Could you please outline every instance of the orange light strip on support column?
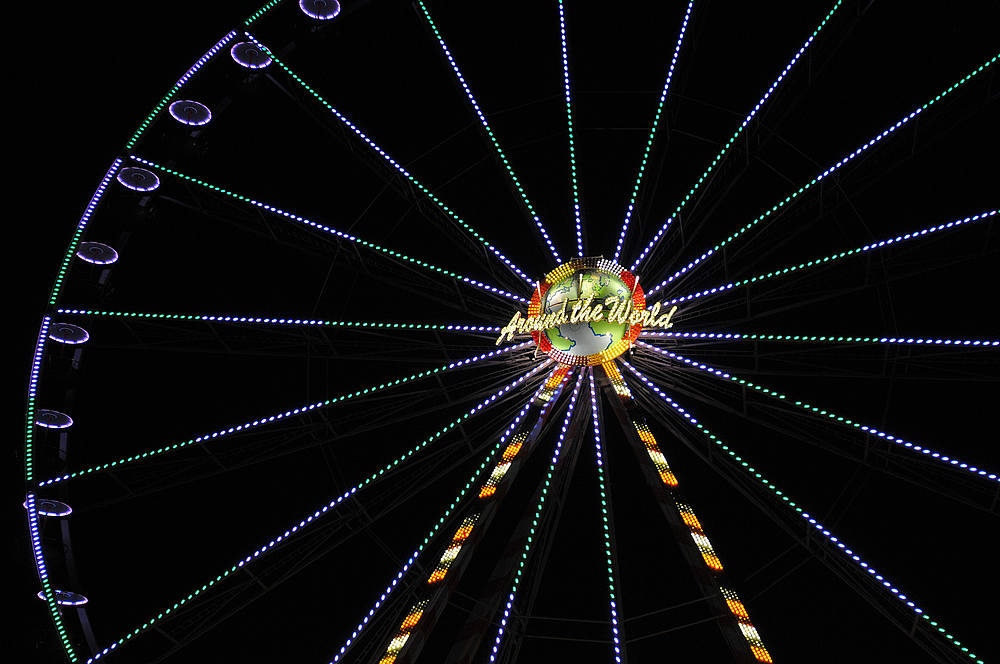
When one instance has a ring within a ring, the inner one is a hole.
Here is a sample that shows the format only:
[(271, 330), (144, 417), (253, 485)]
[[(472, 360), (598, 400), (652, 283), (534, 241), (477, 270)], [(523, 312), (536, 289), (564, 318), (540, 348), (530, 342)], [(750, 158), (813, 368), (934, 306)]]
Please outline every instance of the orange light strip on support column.
[(734, 590), (722, 587), (722, 593), (730, 610), (737, 619), (742, 633), (749, 643), (752, 651), (757, 660), (769, 664), (773, 662), (760, 637), (750, 620), (745, 607)]
[(479, 495), (480, 499), (490, 497), (496, 492), (496, 488), (498, 484), (503, 478), (520, 449), (528, 436), (528, 432), (521, 432), (512, 437), (511, 441), (504, 452), (501, 460), (497, 465), (486, 482), (481, 489)]
[(418, 623), (429, 600), (424, 600), (415, 604), (410, 610), (406, 617), (403, 621), (397, 634), (390, 643), (384, 656), (379, 660), (379, 664), (392, 664), (408, 639), (412, 630)]
[(434, 570), (428, 579), (427, 583), (432, 584), (444, 578), (450, 566), (460, 551), (465, 541), (471, 533), (472, 529), (480, 514), (474, 514), (465, 518), (462, 523), (453, 536), (452, 542), (442, 556)]
[(720, 560), (714, 551), (710, 541), (704, 533), (700, 523), (691, 507), (680, 501), (675, 498), (674, 502), (684, 522), (689, 528), (691, 535), (705, 562), (710, 568), (716, 571), (722, 571), (723, 567)]

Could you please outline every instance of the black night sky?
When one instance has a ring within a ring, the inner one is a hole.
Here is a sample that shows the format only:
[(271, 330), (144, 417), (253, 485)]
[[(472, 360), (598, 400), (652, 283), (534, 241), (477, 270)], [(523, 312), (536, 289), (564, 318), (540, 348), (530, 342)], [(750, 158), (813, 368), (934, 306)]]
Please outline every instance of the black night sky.
[[(988, 67), (814, 187), (809, 182), (999, 53), (1000, 4), (993, 0), (925, 8), (902, 2), (845, 2), (638, 271), (643, 286), (653, 287), (804, 186), (806, 192), (649, 300), (679, 297), (995, 209), (1000, 201), (1000, 64)], [(306, 413), (37, 491), (70, 504), (75, 576), (54, 563), (56, 580), (90, 597), (86, 613), (102, 650), (448, 424), (538, 363), (523, 351)], [(73, 414), (66, 464), (55, 459), (56, 434), (40, 435), (39, 478), (70, 473), (409, 376), (494, 349), (495, 333), (368, 330), (61, 315), (92, 332), (76, 370), (69, 350), (50, 344), (38, 405)], [(116, 246), (122, 256), (102, 286), (100, 269), (75, 261), (59, 306), (92, 310), (432, 324), (504, 325), (519, 305), (161, 172), (162, 185), (149, 202), (113, 184), (83, 239)], [(783, 490), (985, 662), (996, 657), (998, 486), (638, 347), (629, 360), (769, 481)], [(159, 4), (112, 2), (31, 8), (19, 18), (9, 138), (16, 150), (15, 256), (8, 291), (16, 310), (10, 440), (18, 441), (33, 339), (64, 249), (92, 192), (137, 126), (191, 64), (260, 5), (249, 1), (210, 6), (186, 0)], [(112, 662), (330, 661), (538, 384), (532, 381), (314, 524), (108, 656)], [(320, 31), (288, 1), (251, 29), (308, 84), (531, 278), (556, 266), (421, 15), (403, 0), (357, 0)], [(227, 47), (179, 95), (211, 106), (215, 119), (194, 139), (162, 113), (132, 154), (197, 179), (526, 297), (530, 286), (435, 221), (425, 196), (408, 199), (371, 168), (372, 153), (342, 140), (341, 125), (274, 65), (253, 78), (231, 61)], [(688, 332), (998, 340), (996, 217), (681, 304), (674, 331)], [(896, 344), (660, 339), (654, 345), (992, 472), (1000, 469), (996, 429), (1000, 351), (994, 349)], [(626, 373), (674, 470), (775, 662), (909, 662), (937, 661), (793, 539), (726, 477), (725, 461), (698, 458), (705, 438)], [(777, 2), (760, 6), (715, 1), (695, 2), (620, 262), (630, 266), (830, 8), (821, 3)], [(567, 3), (574, 134), (586, 255), (612, 257), (687, 3)], [(471, 3), (431, 0), (427, 6), (562, 259), (576, 256), (557, 3)], [(612, 411), (602, 404), (624, 636), (630, 661), (734, 661), (703, 602)], [(574, 452), (572, 481), (549, 502), (560, 510), (543, 571), (524, 586), (535, 592), (517, 661), (613, 661), (593, 441), (589, 433)], [(424, 651), (425, 661), (441, 661), (544, 474), (566, 408), (563, 397)], [(16, 647), (30, 663), (65, 662), (38, 590), (21, 511), (9, 518), (19, 621)], [(11, 507), (24, 500), (19, 442), (7, 457)], [(393, 631), (406, 602), (389, 602), (369, 631)], [(238, 605), (242, 608), (183, 647), (174, 646)], [(366, 640), (342, 661), (361, 661)], [(80, 653), (89, 646), (73, 627)]]

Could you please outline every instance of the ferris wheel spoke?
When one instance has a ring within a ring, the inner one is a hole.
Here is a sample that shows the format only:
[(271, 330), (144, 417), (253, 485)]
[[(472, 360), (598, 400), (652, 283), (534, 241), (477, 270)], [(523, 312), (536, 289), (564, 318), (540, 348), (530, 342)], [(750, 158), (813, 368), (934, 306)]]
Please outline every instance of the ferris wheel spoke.
[(605, 466), (607, 462), (601, 443), (601, 423), (603, 419), (600, 412), (599, 403), (593, 372), (588, 375), (590, 393), (594, 436), (603, 527), (605, 557), (607, 566), (612, 637), (615, 663), (627, 664), (627, 654), (622, 647), (627, 641), (624, 635), (624, 621), (619, 620), (622, 605), (621, 584), (618, 579), (618, 554), (615, 544), (615, 535), (612, 517), (614, 513), (611, 498), (609, 482), (605, 475)]
[[(223, 580), (240, 571), (244, 566), (264, 557), (268, 553), (278, 549), (282, 543), (317, 523), (329, 512), (349, 500), (356, 500), (355, 495), (363, 489), (393, 475), (399, 468), (401, 463), (405, 462), (453, 429), (461, 426), (464, 422), (478, 414), (544, 367), (539, 365), (481, 402), (466, 413), (359, 483), (345, 491), (332, 501), (253, 552), (156, 617), (148, 621), (94, 656), (91, 661), (100, 658), (179, 611), (182, 607)], [(410, 479), (410, 489), (424, 487), (425, 483), (418, 480), (427, 479), (426, 470), (423, 469)], [(388, 511), (405, 502), (405, 495), (396, 499), (383, 511)], [(318, 541), (323, 544), (329, 537), (320, 537)], [(314, 546), (309, 545), (310, 556), (314, 553)], [(475, 454), (476, 449), (465, 454)], [(250, 584), (254, 584), (259, 580), (253, 579)], [(452, 467), (458, 464), (452, 460)]]
[(1000, 58), (998, 54), (922, 105), (821, 173), (750, 222), (667, 278), (647, 293), (652, 294), (685, 275), (737, 239), (743, 236), (749, 231), (781, 210), (815, 185), (822, 182), (867, 151), (919, 116), (923, 112), (955, 90), (989, 68)]
[(646, 246), (629, 269), (634, 272), (656, 246), (668, 228), (678, 217), (683, 209), (706, 181), (710, 181), (714, 171), (727, 154), (736, 141), (755, 117), (780, 84), (788, 75), (792, 68), (803, 55), (819, 33), (830, 20), (836, 11), (842, 4), (844, 0), (837, 0), (833, 7), (806, 40), (767, 91), (744, 120), (734, 134), (726, 143), (671, 215)]
[[(723, 453), (712, 455), (712, 465), (728, 482), (741, 491), (766, 515), (772, 519), (856, 592), (867, 600), (920, 646), (944, 662), (966, 662), (977, 657), (914, 603), (911, 599), (798, 504), (734, 451), (636, 368), (625, 362), (627, 368), (687, 425), (686, 431), (665, 418), (658, 418), (693, 451), (707, 461), (706, 448), (721, 449)], [(691, 428), (699, 435), (700, 441), (692, 441)]]
[[(690, 0), (683, 18), (680, 31), (654, 117), (641, 161), (639, 171), (633, 189), (614, 254), (614, 261), (618, 262), (624, 245), (629, 225), (643, 179), (658, 126), (683, 42), (695, 0)], [(632, 268), (633, 272), (636, 266)]]
[[(668, 350), (657, 348), (644, 342), (638, 342), (639, 346), (666, 357), (711, 376), (715, 379), (759, 393), (791, 407), (781, 411), (786, 414), (790, 410), (806, 414), (809, 420), (816, 421), (840, 431), (851, 431), (863, 439), (859, 444), (865, 449), (861, 452), (850, 455), (863, 463), (866, 454), (874, 452), (895, 469), (897, 476), (922, 486), (934, 487), (937, 482), (931, 482), (920, 477), (919, 466), (927, 466), (945, 474), (974, 480), (973, 492), (979, 494), (979, 501), (967, 498), (963, 501), (989, 511), (996, 511), (997, 505), (991, 503), (1000, 483), (998, 475), (872, 427), (810, 404), (796, 400), (779, 392), (742, 379), (731, 373), (687, 358)], [(876, 438), (889, 443), (884, 449), (872, 444)], [(903, 451), (905, 456), (901, 459), (897, 454), (893, 454), (893, 448)], [(843, 454), (836, 445), (827, 449)], [(900, 463), (909, 459), (909, 464)], [(800, 438), (808, 441), (812, 437)]]
[[(978, 214), (904, 234), (893, 238), (871, 243), (846, 251), (779, 269), (746, 279), (736, 281), (666, 300), (663, 305), (679, 304), (708, 296), (713, 296), (743, 286), (779, 277), (802, 270), (821, 267), (835, 261), (892, 246), (911, 240), (920, 239), (938, 232), (989, 219), (997, 214), (999, 210), (994, 209)], [(664, 282), (650, 290), (647, 295), (651, 296), (668, 283)]]
[(475, 287), (526, 304), (527, 299), (461, 275), (357, 237), (353, 235), (291, 213), (249, 197), (244, 196), (142, 158), (133, 155), (132, 159), (161, 172), (168, 174), (239, 201), (243, 204), (266, 210), (277, 217), (287, 219), (310, 228), (333, 235), (338, 238), (386, 255), (397, 261), (409, 263), (427, 271), (439, 273)]
[(708, 602), (729, 647), (737, 658), (752, 658), (759, 662), (769, 663), (773, 661), (739, 596), (726, 579), (721, 561), (690, 504), (683, 496), (678, 479), (667, 460), (615, 362), (611, 361), (602, 365), (606, 378), (607, 395), (647, 478), (648, 485), (652, 488), (662, 512), (669, 524), (703, 596)]
[(125, 465), (140, 462), (201, 443), (241, 432), (267, 426), (275, 422), (359, 397), (392, 388), (448, 371), (462, 369), (493, 357), (526, 347), (529, 343), (521, 344), (467, 358), (389, 382), (356, 391), (336, 398), (319, 401), (294, 409), (266, 416), (171, 445), (158, 448), (79, 471), (69, 473), (39, 482), (38, 486), (46, 486), (95, 474)]
[(559, 0), (559, 21), (564, 89), (564, 95), (566, 107), (569, 149), (571, 183), (578, 256), (583, 257), (585, 253), (585, 249), (580, 197), (577, 174), (575, 139), (574, 135), (567, 39), (567, 33), (564, 2)]
[(561, 263), (562, 261), (543, 223), (531, 203), (526, 192), (517, 177), (507, 157), (503, 151), (495, 135), (451, 53), (423, 0), (416, 0), (419, 6), (445, 56), (447, 59), (484, 130), (504, 167), (514, 187), (524, 204), (528, 213), (549, 249), (556, 263)]
[[(462, 513), (455, 515), (454, 520), (462, 519), (449, 542), (441, 550), (440, 559), (417, 592), (415, 601), (390, 639), (378, 649), (385, 654), (379, 661), (383, 664), (403, 664), (413, 661), (418, 655), (468, 564), (472, 554), (496, 515), (498, 508), (528, 455), (536, 448), (539, 431), (550, 413), (553, 404), (569, 374), (570, 367), (557, 366), (530, 403), (530, 407), (518, 422), (502, 455), (497, 459), (490, 475), (478, 483), (479, 489), (474, 500), (463, 507)], [(572, 415), (582, 373), (569, 403), (567, 418)]]
[[(523, 271), (438, 198), (431, 190), (421, 183), (406, 169), (321, 96), (317, 91), (308, 85), (269, 49), (247, 32), (247, 37), (259, 47), (292, 79), (339, 121), (340, 125), (363, 142), (368, 152), (373, 151), (377, 154), (383, 167), (394, 172), (394, 176), (386, 179), (402, 185), (396, 188), (401, 190), (406, 198), (413, 201), (416, 207), (433, 221), (447, 221), (447, 227), (460, 230), (462, 238), (468, 238), (480, 249), (484, 248), (525, 283), (530, 286), (534, 283)], [(429, 210), (427, 205), (421, 205), (417, 199), (430, 200), (433, 204), (433, 210)], [(395, 173), (406, 179), (406, 184), (401, 183)], [(465, 246), (464, 240), (459, 246)]]

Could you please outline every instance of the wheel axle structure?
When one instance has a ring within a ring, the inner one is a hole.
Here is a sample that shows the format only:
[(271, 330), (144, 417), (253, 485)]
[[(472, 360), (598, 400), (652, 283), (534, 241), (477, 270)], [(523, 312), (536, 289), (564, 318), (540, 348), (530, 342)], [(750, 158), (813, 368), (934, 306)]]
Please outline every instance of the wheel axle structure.
[(28, 385), (24, 454), (26, 521), (37, 588), (38, 661), (214, 662), (283, 660), (385, 664), (567, 661), (984, 662), (997, 653), (989, 607), (1000, 587), (992, 556), (1000, 514), (996, 409), (1000, 340), (994, 314), (998, 283), (997, 8), (985, 2), (919, 15), (849, 0), (735, 9), (697, 0), (601, 8), (560, 0), (510, 7), (438, 0), (272, 0), (215, 43), (162, 96), (105, 173), (73, 232), (39, 328)]

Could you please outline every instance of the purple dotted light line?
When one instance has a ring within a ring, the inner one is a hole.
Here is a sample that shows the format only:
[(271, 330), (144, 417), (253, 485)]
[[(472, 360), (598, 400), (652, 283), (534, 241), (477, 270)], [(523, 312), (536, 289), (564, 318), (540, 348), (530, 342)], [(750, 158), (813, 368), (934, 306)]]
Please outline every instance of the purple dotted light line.
[(678, 39), (676, 43), (672, 58), (659, 101), (640, 166), (639, 171), (628, 207), (614, 255), (614, 261), (618, 262), (638, 194), (660, 118), (665, 102), (667, 94), (674, 72), (695, 0), (690, 0), (685, 13)]
[[(803, 269), (820, 265), (908, 240), (919, 238), (933, 233), (982, 220), (996, 215), (999, 210), (992, 210), (987, 212), (923, 229), (885, 240), (865, 245), (861, 247), (771, 272), (747, 279), (735, 281), (727, 284), (669, 300), (663, 304), (674, 304), (682, 302), (688, 302), (701, 297), (732, 289), (744, 285), (780, 276)], [(647, 293), (647, 297), (652, 295), (668, 283), (666, 280)]]
[(820, 31), (830, 19), (835, 11), (841, 6), (843, 0), (838, 0), (819, 25), (807, 39), (764, 95), (756, 104), (751, 112), (743, 121), (737, 130), (714, 159), (682, 201), (652, 239), (633, 264), (629, 271), (635, 272), (639, 265), (658, 242), (672, 222), (708, 177), (767, 100), (805, 52)]
[(361, 390), (333, 399), (322, 401), (250, 422), (211, 433), (190, 440), (107, 463), (84, 470), (70, 473), (40, 482), (37, 486), (46, 486), (143, 459), (148, 458), (241, 431), (260, 427), (285, 418), (290, 417), (377, 391), (389, 388), (448, 370), (460, 368), (482, 360), (529, 346), (534, 342), (527, 342), (510, 347), (492, 351), (390, 382)]
[(726, 333), (706, 333), (684, 332), (656, 331), (648, 330), (641, 333), (641, 337), (685, 338), (696, 339), (765, 340), (844, 343), (884, 343), (926, 345), (983, 346), (1000, 346), (1000, 340), (973, 340), (885, 337), (823, 336)]
[(718, 377), (744, 385), (787, 403), (828, 418), (884, 439), (894, 444), (920, 453), (954, 467), (993, 481), (998, 481), (998, 475), (968, 464), (886, 433), (875, 428), (860, 424), (830, 412), (800, 401), (791, 401), (786, 396), (715, 368), (689, 359), (667, 350), (658, 348), (642, 341), (636, 343), (655, 352), (672, 358)]
[(542, 492), (536, 507), (535, 516), (528, 534), (515, 577), (501, 619), (489, 659), (490, 662), (495, 662), (498, 654), (500, 646), (510, 615), (525, 563), (530, 552), (540, 515), (547, 496), (555, 466), (559, 458), (568, 428), (573, 415), (583, 376), (583, 372), (579, 372), (575, 385), (550, 464)]
[(534, 209), (505, 154), (495, 136), (488, 122), (474, 97), (449, 49), (445, 43), (423, 0), (417, 0), (420, 7), (448, 61), (482, 125), (486, 131), (496, 151), (512, 180), (543, 238), (550, 250), (556, 263), (562, 263), (561, 259), (537, 213)]
[(950, 87), (860, 147), (814, 178), (809, 182), (762, 214), (739, 230), (682, 268), (653, 289), (650, 294), (654, 293), (667, 284), (699, 264), (738, 237), (742, 235), (760, 222), (779, 210), (816, 184), (820, 182), (916, 117), (925, 110), (951, 92), (994, 63), (1000, 56), (997, 55)]
[(408, 179), (425, 195), (445, 212), (452, 219), (488, 249), (528, 284), (533, 286), (534, 282), (521, 270), (493, 245), (487, 241), (443, 203), (412, 175), (359, 129), (293, 72), (266, 47), (249, 34), (245, 33), (247, 37), (263, 50), (291, 77), (311, 94), (343, 123), (383, 158), (389, 164)]
[(522, 303), (528, 303), (527, 299), (481, 282), (438, 267), (426, 262), (383, 247), (350, 234), (285, 211), (281, 209), (235, 193), (220, 187), (212, 185), (200, 180), (133, 155), (132, 159), (156, 169), (237, 199), (241, 201), (284, 217), (380, 252), (456, 279), (486, 291), (501, 295)]
[[(958, 648), (962, 645), (958, 641), (935, 621), (929, 619), (926, 613), (904, 594), (845, 544), (809, 514), (799, 507), (772, 483), (764, 477), (701, 424), (685, 410), (664, 393), (637, 369), (627, 362), (623, 360), (625, 366), (669, 405), (703, 433), (716, 445), (722, 449), (750, 475), (774, 494), (789, 508), (794, 510), (798, 516), (802, 518), (879, 583), (922, 619), (928, 620), (930, 624), (950, 642)], [(976, 659), (975, 655), (962, 646), (962, 651), (971, 658)]]

